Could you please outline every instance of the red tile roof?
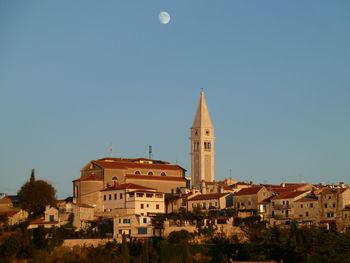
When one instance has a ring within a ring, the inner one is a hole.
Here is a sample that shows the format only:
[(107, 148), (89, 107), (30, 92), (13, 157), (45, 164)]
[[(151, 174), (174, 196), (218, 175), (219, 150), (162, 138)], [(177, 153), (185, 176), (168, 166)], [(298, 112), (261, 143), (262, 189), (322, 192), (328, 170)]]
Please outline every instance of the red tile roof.
[(0, 215), (4, 215), (10, 217), (18, 213), (19, 211), (20, 213), (20, 209), (16, 209), (14, 210), (10, 210), (0, 211)]
[(149, 163), (142, 163), (138, 162), (138, 159), (129, 159), (133, 161), (125, 161), (128, 159), (108, 159), (104, 158), (106, 159), (94, 160), (93, 159), (92, 163), (102, 168), (109, 169), (119, 169), (136, 168), (143, 169), (164, 170), (178, 170), (187, 171), (179, 165), (169, 164), (165, 162), (158, 162), (160, 161), (151, 164)]
[(144, 190), (153, 190), (155, 191), (157, 189), (146, 187), (144, 186), (131, 183), (125, 183), (121, 184), (117, 184), (113, 186), (109, 187), (108, 187), (101, 191), (105, 191), (118, 190), (127, 189)]
[(133, 179), (153, 180), (170, 181), (179, 181), (186, 182), (186, 179), (182, 177), (164, 176), (157, 176), (139, 175), (128, 174), (124, 177), (126, 178)]
[(256, 194), (264, 187), (262, 186), (259, 186), (255, 187), (250, 187), (241, 189), (241, 190), (234, 194), (235, 196), (252, 195)]
[(315, 198), (306, 196), (307, 197), (303, 197), (300, 199), (296, 200), (296, 202), (318, 202), (318, 198), (316, 196)]
[(212, 194), (202, 194), (196, 195), (193, 197), (188, 198), (188, 201), (194, 201), (203, 200), (207, 200), (218, 199), (222, 197), (231, 194), (229, 193), (214, 193)]
[(272, 200), (289, 199), (291, 199), (306, 193), (309, 191), (291, 191), (289, 192), (283, 192), (278, 195), (273, 197)]
[(345, 207), (341, 210), (346, 211), (350, 211), (350, 205), (345, 205)]
[(87, 175), (81, 176), (81, 177), (75, 180), (73, 180), (73, 182), (76, 181), (103, 181), (103, 178), (101, 176), (94, 174), (89, 174)]

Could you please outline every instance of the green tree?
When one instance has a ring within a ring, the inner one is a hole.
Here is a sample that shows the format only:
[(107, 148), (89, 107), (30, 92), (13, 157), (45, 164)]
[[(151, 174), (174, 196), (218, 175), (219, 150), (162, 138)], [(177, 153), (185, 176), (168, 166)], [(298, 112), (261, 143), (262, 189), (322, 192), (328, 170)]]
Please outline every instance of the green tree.
[(146, 239), (143, 244), (142, 249), (142, 253), (141, 257), (142, 259), (142, 263), (149, 263), (149, 246), (148, 239)]
[(124, 233), (122, 238), (121, 253), (121, 262), (126, 263), (130, 263), (130, 255), (127, 243), (125, 234)]
[(18, 196), (20, 204), (23, 209), (28, 210), (31, 216), (37, 216), (45, 210), (45, 206), (48, 205), (54, 206), (56, 202), (56, 196), (55, 198), (56, 191), (52, 185), (42, 180), (35, 180), (34, 168), (33, 170), (29, 181), (24, 184), (18, 192)]

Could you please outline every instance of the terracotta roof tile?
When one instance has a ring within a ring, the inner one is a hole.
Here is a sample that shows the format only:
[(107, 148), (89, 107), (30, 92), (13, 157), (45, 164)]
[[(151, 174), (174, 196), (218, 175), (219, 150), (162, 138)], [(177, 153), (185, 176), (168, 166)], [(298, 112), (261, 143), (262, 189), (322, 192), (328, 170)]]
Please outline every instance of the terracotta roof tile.
[(264, 187), (262, 186), (258, 186), (256, 187), (252, 187), (244, 188), (239, 191), (236, 194), (235, 192), (235, 196), (252, 195), (256, 194)]
[(298, 202), (318, 202), (318, 198), (317, 197), (313, 197), (305, 196), (307, 197), (303, 197), (295, 201)]
[(194, 197), (190, 198), (188, 198), (188, 201), (192, 201), (205, 200), (218, 199), (224, 196), (229, 195), (229, 193), (214, 193), (212, 194), (203, 194), (195, 195)]
[(108, 187), (101, 191), (105, 191), (118, 190), (127, 189), (144, 190), (155, 190), (157, 189), (146, 187), (144, 186), (131, 183), (125, 183), (121, 184), (117, 184), (113, 186), (109, 187)]
[(146, 169), (163, 170), (180, 170), (185, 171), (185, 169), (178, 165), (162, 163), (153, 163), (151, 164), (147, 163), (131, 162), (133, 161), (128, 162), (123, 160), (121, 161), (116, 161), (118, 160), (113, 161), (103, 160), (93, 160), (92, 163), (93, 163), (100, 167), (108, 169), (118, 169), (137, 168), (142, 169), (142, 168)]
[(291, 199), (299, 196), (308, 192), (309, 191), (292, 191), (288, 192), (283, 192), (278, 195), (273, 197), (272, 200), (287, 199)]
[(186, 182), (187, 180), (183, 177), (164, 176), (155, 176), (141, 175), (137, 175), (129, 174), (125, 176), (125, 177), (129, 179), (137, 179), (150, 180), (154, 180), (171, 181), (181, 181)]
[(100, 176), (95, 174), (90, 174), (82, 176), (81, 177), (73, 181), (73, 182), (76, 181), (101, 181), (104, 179)]

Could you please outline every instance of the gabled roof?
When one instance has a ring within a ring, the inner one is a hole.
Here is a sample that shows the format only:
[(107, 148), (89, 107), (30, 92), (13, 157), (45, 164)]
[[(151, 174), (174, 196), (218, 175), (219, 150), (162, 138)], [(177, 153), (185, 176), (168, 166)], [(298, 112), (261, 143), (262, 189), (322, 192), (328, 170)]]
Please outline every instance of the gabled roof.
[(186, 182), (187, 180), (187, 179), (183, 177), (165, 176), (157, 176), (139, 175), (127, 174), (125, 177), (125, 178), (130, 179), (135, 179), (148, 180), (152, 180), (169, 181), (173, 181)]
[[(123, 169), (132, 168), (156, 170), (179, 170), (186, 171), (185, 169), (180, 166), (176, 164), (171, 164), (167, 162), (157, 160), (153, 160), (142, 158), (133, 159), (117, 158), (104, 158), (102, 159), (97, 160), (93, 160), (90, 162), (100, 167), (106, 169)], [(141, 161), (149, 161), (153, 163), (143, 162)]]
[(297, 200), (295, 201), (297, 202), (318, 202), (318, 198), (316, 197), (306, 196), (301, 198)]
[(20, 212), (22, 210), (18, 209), (12, 209), (10, 210), (0, 211), (0, 215), (4, 215), (10, 217)]
[(87, 174), (75, 180), (73, 180), (73, 182), (76, 181), (103, 181), (103, 180), (102, 176), (97, 175), (93, 173), (91, 174)]
[(291, 199), (297, 197), (306, 193), (310, 191), (291, 191), (289, 192), (283, 192), (276, 196), (274, 196), (271, 200), (287, 199)]
[(257, 186), (253, 187), (250, 187), (241, 189), (241, 190), (234, 194), (236, 196), (253, 195), (258, 193), (263, 187), (264, 186)]
[(345, 207), (341, 210), (344, 211), (350, 211), (350, 205), (345, 205)]
[(207, 200), (218, 199), (225, 196), (230, 195), (230, 193), (214, 193), (210, 194), (200, 194), (196, 195), (191, 198), (190, 196), (188, 199), (188, 201), (194, 201), (203, 200)]
[(101, 191), (121, 190), (127, 189), (142, 190), (152, 190), (156, 191), (156, 189), (143, 186), (131, 183), (125, 183), (121, 184), (118, 184), (108, 187)]

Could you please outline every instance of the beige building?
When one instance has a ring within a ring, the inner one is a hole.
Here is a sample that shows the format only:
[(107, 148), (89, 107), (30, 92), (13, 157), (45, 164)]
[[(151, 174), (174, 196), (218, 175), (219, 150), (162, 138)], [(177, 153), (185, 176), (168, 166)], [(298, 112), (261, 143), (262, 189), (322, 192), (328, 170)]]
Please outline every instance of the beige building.
[(20, 209), (9, 209), (5, 210), (1, 210), (0, 212), (0, 216), (4, 216), (7, 217), (7, 221), (8, 225), (15, 225), (25, 221), (28, 219), (28, 212), (24, 210)]
[(154, 233), (152, 223), (152, 218), (148, 216), (131, 214), (133, 215), (116, 215), (113, 221), (113, 238), (120, 242), (122, 240), (122, 236), (125, 235), (129, 238), (148, 238), (154, 236)]
[(81, 177), (73, 181), (74, 193), (75, 202), (86, 204), (96, 207), (96, 211), (101, 211), (101, 200), (99, 197), (99, 192), (104, 189), (115, 184), (130, 183), (136, 184), (155, 189), (160, 192), (170, 193), (178, 188), (189, 187), (189, 182), (185, 177), (186, 170), (179, 165), (157, 160), (153, 160), (142, 158), (135, 159), (121, 158), (105, 158), (97, 160), (92, 160), (81, 169)]
[(315, 196), (309, 195), (299, 199), (294, 202), (294, 218), (298, 224), (310, 226), (311, 225), (317, 224), (319, 220), (319, 201), (317, 197)]
[(342, 209), (342, 216), (343, 226), (343, 230), (350, 230), (350, 205), (346, 205), (345, 208)]
[(215, 144), (215, 139), (214, 130), (204, 95), (203, 90), (200, 95), (200, 99), (199, 102), (191, 129), (191, 133), (190, 137), (191, 143), (191, 164), (192, 186), (199, 188), (202, 181), (203, 180), (207, 182), (213, 182), (215, 177), (214, 176), (214, 166)]
[(295, 201), (308, 195), (309, 191), (293, 191), (291, 192), (283, 192), (278, 195), (271, 198), (271, 216), (270, 223), (273, 224), (283, 224), (291, 222), (289, 221), (295, 218)]
[(345, 205), (350, 205), (350, 188), (334, 188), (326, 187), (314, 192), (319, 199), (320, 217), (320, 222), (323, 223), (328, 224), (333, 221), (336, 223), (339, 230), (343, 228), (342, 215), (342, 210), (347, 206)]
[(192, 196), (190, 196), (187, 200), (187, 209), (192, 212), (196, 207), (200, 206), (202, 210), (204, 210), (208, 211), (212, 209), (223, 209), (227, 208), (232, 207), (233, 203), (232, 198), (232, 194), (230, 193), (212, 193), (208, 194), (196, 194)]
[(271, 196), (271, 192), (263, 186), (252, 186), (247, 188), (243, 188), (239, 191), (234, 194), (234, 207), (239, 210), (254, 210), (258, 211), (259, 207), (259, 203), (268, 198)]
[(105, 189), (101, 191), (101, 195), (102, 211), (107, 212), (112, 212), (112, 214), (120, 213), (141, 215), (156, 214), (164, 213), (165, 209), (164, 192), (157, 192), (155, 189), (134, 184), (130, 183), (124, 184), (116, 184)]

